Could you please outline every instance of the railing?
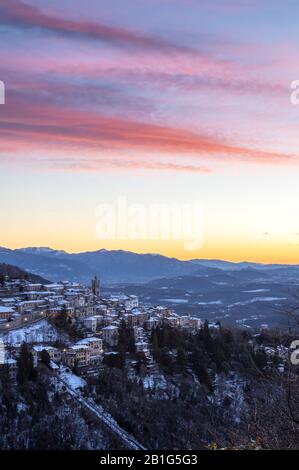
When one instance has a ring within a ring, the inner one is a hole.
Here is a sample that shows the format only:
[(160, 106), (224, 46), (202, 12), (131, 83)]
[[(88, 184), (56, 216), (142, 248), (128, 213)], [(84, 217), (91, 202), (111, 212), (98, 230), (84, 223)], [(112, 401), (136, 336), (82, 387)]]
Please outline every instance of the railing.
[(63, 378), (59, 377), (59, 379), (65, 386), (68, 393), (84, 408), (97, 420), (100, 421), (110, 429), (117, 437), (121, 439), (126, 446), (130, 449), (137, 450), (148, 450), (140, 443), (131, 435), (126, 431), (115, 421), (111, 415), (106, 412), (101, 406), (97, 406), (93, 401), (83, 397), (69, 386), (69, 385)]

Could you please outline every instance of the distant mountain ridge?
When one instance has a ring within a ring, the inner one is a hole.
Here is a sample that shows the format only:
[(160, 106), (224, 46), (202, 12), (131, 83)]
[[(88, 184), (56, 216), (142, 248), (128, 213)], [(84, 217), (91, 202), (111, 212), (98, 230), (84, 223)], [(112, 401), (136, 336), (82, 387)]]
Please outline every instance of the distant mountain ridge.
[(34, 274), (53, 281), (66, 279), (85, 283), (89, 283), (91, 278), (95, 275), (101, 277), (103, 283), (141, 283), (165, 277), (171, 278), (179, 276), (203, 274), (209, 275), (211, 269), (222, 271), (253, 271), (272, 271), (297, 275), (299, 271), (298, 266), (288, 265), (268, 265), (246, 262), (237, 263), (219, 260), (207, 260), (195, 259), (188, 261), (184, 261), (157, 254), (139, 254), (132, 252), (120, 250), (107, 250), (103, 249), (78, 253), (71, 253), (61, 250), (57, 250), (47, 247), (30, 247), (18, 249), (11, 249), (0, 247), (0, 262), (17, 266)]

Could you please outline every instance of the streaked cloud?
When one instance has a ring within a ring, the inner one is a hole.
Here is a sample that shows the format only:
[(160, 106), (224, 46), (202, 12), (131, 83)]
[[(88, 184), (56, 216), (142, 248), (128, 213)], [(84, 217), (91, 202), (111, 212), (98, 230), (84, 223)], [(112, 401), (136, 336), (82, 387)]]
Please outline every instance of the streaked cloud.
[[(0, 128), (2, 161), (6, 165), (11, 161), (33, 162), (37, 153), (44, 153), (50, 168), (57, 155), (63, 155), (67, 162), (65, 169), (95, 170), (101, 166), (114, 168), (117, 160), (119, 168), (159, 168), (157, 157), (162, 161), (160, 168), (177, 171), (213, 171), (218, 164), (223, 165), (231, 162), (275, 165), (280, 164), (298, 165), (299, 148), (291, 148), (295, 134), (293, 122), (289, 125), (291, 139), (286, 140), (278, 147), (267, 140), (269, 122), (278, 138), (275, 111), (280, 109), (286, 94), (285, 76), (280, 74), (281, 70), (287, 71), (287, 60), (283, 47), (278, 58), (267, 44), (258, 44), (247, 37), (247, 42), (234, 40), (222, 30), (216, 36), (193, 28), (185, 42), (176, 25), (169, 38), (144, 27), (146, 19), (137, 28), (92, 18), (74, 19), (69, 10), (69, 15), (58, 14), (52, 4), (45, 9), (36, 1), (0, 0), (0, 22), (11, 41), (7, 52), (3, 52), (1, 70), (7, 85), (7, 104), (0, 114)], [(224, 3), (231, 9), (240, 12), (241, 2), (231, 0)], [(173, 154), (178, 161), (171, 163), (163, 161)], [(80, 9), (84, 3), (78, 1), (74, 4)], [(203, 1), (202, 8), (207, 9), (207, 3)], [(197, 38), (191, 46), (191, 37)], [(260, 7), (255, 2), (254, 11)], [(26, 40), (31, 47), (26, 49)], [(82, 151), (87, 155), (81, 159)]]
[(160, 52), (171, 53), (182, 52), (190, 54), (198, 54), (198, 51), (192, 48), (174, 43), (165, 39), (136, 32), (123, 27), (118, 27), (91, 21), (76, 21), (46, 13), (37, 7), (28, 4), (19, 0), (0, 0), (0, 20), (2, 24), (8, 25), (18, 28), (31, 28), (71, 37), (93, 39), (115, 44), (122, 47), (129, 47), (141, 49), (157, 50)]

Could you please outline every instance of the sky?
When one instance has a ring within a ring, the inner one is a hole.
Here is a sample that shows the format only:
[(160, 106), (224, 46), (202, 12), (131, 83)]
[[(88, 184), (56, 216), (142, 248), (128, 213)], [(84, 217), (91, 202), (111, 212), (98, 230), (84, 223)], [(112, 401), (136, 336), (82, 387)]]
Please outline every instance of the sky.
[[(299, 5), (297, 0), (199, 0), (0, 0), (0, 79), (5, 85), (5, 104), (0, 106), (0, 190), (1, 204), (0, 245), (5, 247), (46, 246), (76, 252), (105, 248), (157, 253), (182, 259), (203, 258), (285, 263), (299, 263), (299, 220), (297, 212), (299, 197), (299, 107), (290, 102), (290, 83), (299, 79), (299, 36), (298, 25)], [(97, 209), (105, 205), (116, 209), (120, 198), (126, 198), (129, 207), (135, 204), (147, 211), (151, 204), (198, 206), (202, 208), (201, 245), (194, 250), (186, 249), (185, 240), (153, 239), (149, 235), (102, 238), (97, 231)]]

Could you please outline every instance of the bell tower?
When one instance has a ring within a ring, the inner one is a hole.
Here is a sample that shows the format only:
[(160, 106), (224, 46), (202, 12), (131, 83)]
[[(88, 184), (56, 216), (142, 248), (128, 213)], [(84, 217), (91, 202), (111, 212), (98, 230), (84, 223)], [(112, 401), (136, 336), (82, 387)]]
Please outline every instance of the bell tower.
[(100, 296), (100, 280), (99, 280), (96, 275), (94, 279), (92, 279), (91, 285), (93, 294), (98, 297)]

